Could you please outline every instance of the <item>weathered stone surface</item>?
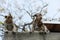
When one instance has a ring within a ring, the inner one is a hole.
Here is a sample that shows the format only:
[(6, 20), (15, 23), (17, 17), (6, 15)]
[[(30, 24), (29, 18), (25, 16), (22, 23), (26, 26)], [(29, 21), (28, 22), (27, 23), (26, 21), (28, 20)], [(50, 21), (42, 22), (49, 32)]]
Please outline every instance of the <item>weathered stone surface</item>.
[(44, 34), (39, 34), (38, 32), (34, 32), (34, 33), (29, 34), (31, 33), (18, 33), (14, 34), (10, 33), (6, 34), (5, 35), (3, 40), (60, 40), (60, 33), (51, 33), (43, 35)]

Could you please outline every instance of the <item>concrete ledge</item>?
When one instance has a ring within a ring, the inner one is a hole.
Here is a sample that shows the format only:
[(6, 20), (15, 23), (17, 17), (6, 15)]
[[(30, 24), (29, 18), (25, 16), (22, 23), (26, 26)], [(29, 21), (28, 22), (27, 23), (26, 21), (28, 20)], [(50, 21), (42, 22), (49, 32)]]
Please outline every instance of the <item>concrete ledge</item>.
[(4, 39), (2, 40), (60, 40), (60, 33), (53, 33), (45, 34), (41, 34), (38, 32), (34, 32), (30, 34), (29, 32), (25, 33), (27, 32), (23, 33), (24, 32), (21, 33), (17, 32), (16, 34), (12, 34), (12, 33), (5, 34)]

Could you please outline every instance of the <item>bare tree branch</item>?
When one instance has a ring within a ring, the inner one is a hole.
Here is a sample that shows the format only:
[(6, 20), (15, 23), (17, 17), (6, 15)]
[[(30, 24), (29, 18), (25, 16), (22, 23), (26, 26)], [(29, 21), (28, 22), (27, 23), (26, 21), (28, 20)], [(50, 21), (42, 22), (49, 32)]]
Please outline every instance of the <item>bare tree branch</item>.
[(42, 9), (48, 6), (48, 4), (47, 4), (42, 7), (40, 12), (38, 13), (40, 13), (44, 10)]
[(0, 14), (0, 16), (6, 17), (5, 16)]

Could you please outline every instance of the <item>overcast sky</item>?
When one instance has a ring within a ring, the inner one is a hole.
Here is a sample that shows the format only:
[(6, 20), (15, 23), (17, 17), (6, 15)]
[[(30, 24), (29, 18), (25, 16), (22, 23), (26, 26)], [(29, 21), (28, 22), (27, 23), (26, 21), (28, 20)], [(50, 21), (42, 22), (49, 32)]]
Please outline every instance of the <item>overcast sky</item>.
[[(32, 21), (28, 14), (27, 15), (25, 11), (18, 10), (17, 8), (22, 8), (20, 9), (25, 8), (27, 10), (32, 9), (33, 11), (33, 12), (37, 10), (35, 10), (39, 5), (41, 7), (46, 4), (48, 4), (47, 10), (47, 14), (43, 17), (48, 18), (56, 18), (60, 17), (60, 12), (59, 11), (60, 7), (59, 3), (60, 5), (60, 0), (5, 0), (7, 1), (3, 0), (0, 0), (0, 6), (3, 8), (5, 8), (5, 12), (3, 12), (1, 13), (7, 15), (8, 12), (12, 12), (10, 13), (18, 19), (17, 16), (18, 14), (18, 16), (23, 15), (23, 16), (22, 20), (26, 22), (31, 22)], [(1, 15), (0, 17), (0, 21), (4, 21), (4, 19)], [(31, 3), (32, 8), (28, 8)], [(14, 14), (17, 13), (17, 15)], [(24, 7), (23, 8), (23, 6), (24, 6)], [(28, 17), (27, 18), (27, 16), (28, 16)]]

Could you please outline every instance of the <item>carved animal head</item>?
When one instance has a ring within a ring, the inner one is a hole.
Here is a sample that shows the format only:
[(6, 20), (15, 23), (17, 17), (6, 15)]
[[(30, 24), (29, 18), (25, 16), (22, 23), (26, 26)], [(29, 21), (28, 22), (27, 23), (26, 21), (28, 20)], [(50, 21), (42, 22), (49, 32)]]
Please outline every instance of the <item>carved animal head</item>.
[(37, 14), (34, 15), (34, 17), (36, 17), (35, 21), (40, 22), (41, 22), (42, 18), (42, 14), (37, 13)]
[(5, 23), (9, 23), (7, 24), (12, 23), (13, 23), (13, 20), (11, 19), (13, 19), (11, 14), (7, 15), (9, 16), (5, 16), (6, 20), (5, 19)]

